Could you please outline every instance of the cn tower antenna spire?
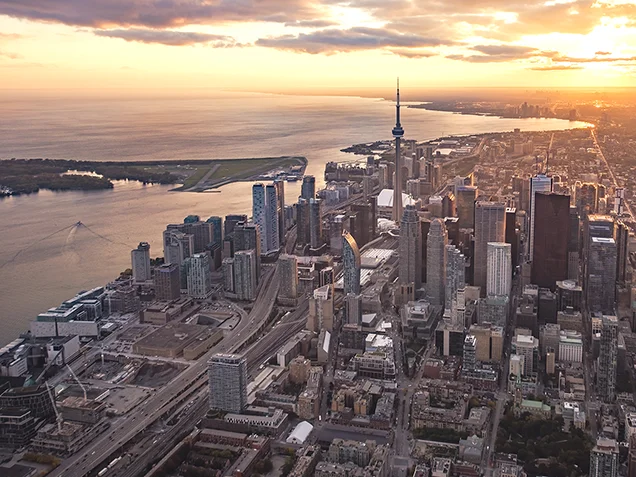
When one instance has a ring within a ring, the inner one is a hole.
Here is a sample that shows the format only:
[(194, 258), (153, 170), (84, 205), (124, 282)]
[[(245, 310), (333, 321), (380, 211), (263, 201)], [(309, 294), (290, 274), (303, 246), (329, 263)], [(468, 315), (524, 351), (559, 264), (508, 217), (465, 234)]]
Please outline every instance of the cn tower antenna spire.
[(400, 97), (399, 80), (399, 76), (397, 79), (397, 93), (396, 112), (396, 117), (397, 121), (396, 122), (397, 126), (400, 126)]
[(393, 183), (393, 202), (392, 219), (396, 224), (400, 222), (402, 218), (403, 209), (402, 186), (402, 175), (401, 152), (401, 140), (404, 135), (404, 131), (400, 122), (400, 106), (399, 83), (399, 77), (397, 83), (396, 112), (396, 125), (392, 130), (392, 134), (395, 140), (395, 149), (396, 153), (395, 164), (395, 177)]

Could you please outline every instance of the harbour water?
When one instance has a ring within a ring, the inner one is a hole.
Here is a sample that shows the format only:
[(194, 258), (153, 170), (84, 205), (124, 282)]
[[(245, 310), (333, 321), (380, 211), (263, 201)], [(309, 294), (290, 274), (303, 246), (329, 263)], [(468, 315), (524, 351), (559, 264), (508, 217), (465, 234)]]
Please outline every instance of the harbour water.
[[(229, 158), (289, 155), (302, 155), (309, 159), (307, 174), (314, 174), (321, 186), (324, 166), (328, 161), (355, 160), (354, 156), (340, 152), (341, 148), (354, 144), (389, 138), (394, 119), (393, 102), (351, 97), (312, 97), (232, 93), (200, 98), (79, 100), (44, 98), (30, 99), (0, 98), (0, 159), (35, 157), (122, 161), (132, 160)], [(189, 193), (169, 192), (171, 186), (145, 185), (134, 182), (117, 182), (112, 190), (84, 192), (41, 192), (28, 196), (0, 199), (0, 345), (5, 344), (26, 328), (37, 313), (58, 304), (80, 290), (104, 284), (130, 266), (130, 250), (143, 240), (151, 243), (151, 256), (161, 256), (161, 233), (167, 223), (181, 221), (188, 214), (197, 214), (204, 218), (232, 213), (251, 213), (251, 184), (237, 183), (224, 186), (220, 193)], [(404, 108), (402, 116), (406, 139), (424, 140), (450, 134), (472, 134), (497, 131), (566, 129), (587, 126), (583, 123), (544, 119), (503, 119)], [(293, 203), (298, 194), (300, 183), (287, 183), (286, 200)], [(73, 227), (79, 220), (88, 227)]]

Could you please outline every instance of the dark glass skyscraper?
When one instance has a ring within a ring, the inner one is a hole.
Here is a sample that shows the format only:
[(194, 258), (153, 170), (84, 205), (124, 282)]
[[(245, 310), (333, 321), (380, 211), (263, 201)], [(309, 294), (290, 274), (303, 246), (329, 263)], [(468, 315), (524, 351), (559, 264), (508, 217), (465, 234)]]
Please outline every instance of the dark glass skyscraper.
[(570, 196), (553, 193), (536, 192), (535, 196), (534, 231), (532, 273), (532, 283), (544, 288), (555, 289), (557, 281), (568, 279), (568, 247), (570, 220)]

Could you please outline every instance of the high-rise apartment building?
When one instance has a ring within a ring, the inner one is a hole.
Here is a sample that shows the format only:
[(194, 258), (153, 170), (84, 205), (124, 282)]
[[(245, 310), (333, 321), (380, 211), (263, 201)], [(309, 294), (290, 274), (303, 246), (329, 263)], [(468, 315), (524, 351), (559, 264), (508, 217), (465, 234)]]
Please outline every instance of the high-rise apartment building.
[(256, 273), (257, 271), (257, 278), (260, 278), (261, 252), (261, 248), (260, 231), (259, 227), (254, 224), (239, 223), (234, 227), (233, 238), (233, 244), (234, 252), (250, 250), (254, 250), (257, 262)]
[(474, 372), (477, 366), (476, 351), (477, 345), (477, 341), (475, 336), (471, 335), (466, 335), (464, 341), (463, 352), (462, 373), (465, 375), (469, 375)]
[(229, 257), (224, 259), (222, 263), (223, 269), (224, 289), (231, 293), (235, 293), (235, 278), (234, 263), (234, 259)]
[(211, 274), (210, 257), (208, 253), (197, 253), (185, 260), (184, 265), (187, 276), (187, 285), (188, 295), (197, 299), (204, 299), (209, 296), (211, 289)]
[(523, 372), (524, 375), (532, 375), (535, 371), (535, 363), (538, 357), (539, 351), (539, 340), (534, 336), (527, 334), (516, 334), (512, 339), (512, 345), (513, 353), (524, 357)]
[(306, 245), (310, 244), (310, 211), (309, 200), (303, 198), (299, 198), (296, 209), (297, 213), (297, 243), (300, 245)]
[(172, 263), (176, 264), (180, 267), (185, 259), (194, 253), (194, 236), (191, 234), (186, 234), (176, 229), (172, 229), (170, 224), (163, 234), (164, 263)]
[(276, 188), (273, 184), (265, 185), (259, 183), (253, 185), (253, 219), (255, 224), (259, 227), (261, 244), (261, 253), (264, 254), (278, 250), (279, 246), (278, 207), (278, 201), (276, 192)]
[(407, 205), (404, 211), (402, 220), (400, 224), (399, 253), (399, 277), (400, 283), (405, 284), (412, 283), (415, 289), (419, 289), (421, 285), (422, 250), (421, 237), (421, 230), (416, 208), (411, 205)]
[(344, 292), (345, 296), (351, 293), (358, 295), (360, 294), (361, 286), (360, 282), (361, 276), (361, 256), (356, 242), (352, 235), (345, 231), (343, 234), (343, 250), (342, 254), (344, 283)]
[(253, 250), (240, 251), (235, 253), (233, 261), (234, 279), (234, 284), (235, 292), (239, 300), (255, 300), (256, 294), (258, 283), (257, 273), (256, 269), (257, 265), (256, 252)]
[(155, 298), (160, 301), (166, 301), (175, 300), (180, 297), (180, 283), (181, 279), (180, 274), (180, 267), (174, 263), (166, 263), (155, 269), (154, 278)]
[(287, 229), (287, 223), (285, 217), (285, 182), (283, 178), (278, 178), (274, 180), (274, 186), (276, 190), (277, 208), (278, 228), (279, 238), (278, 236), (279, 245), (285, 243), (285, 237)]
[(570, 236), (569, 230), (570, 222), (570, 196), (553, 193), (537, 192), (534, 197), (534, 229), (532, 272), (532, 283), (540, 287), (554, 290), (557, 281), (568, 279), (568, 244)]
[(602, 322), (600, 349), (598, 360), (597, 382), (596, 390), (600, 398), (607, 403), (614, 403), (616, 396), (616, 385), (618, 350), (618, 321), (616, 316), (603, 315)]
[(482, 296), (486, 294), (487, 276), (487, 251), (489, 242), (505, 242), (505, 217), (506, 207), (504, 203), (490, 202), (478, 202), (475, 205), (475, 226), (474, 265), (474, 285), (481, 287), (481, 292)]
[(427, 293), (430, 304), (443, 306), (445, 301), (446, 263), (446, 247), (448, 244), (448, 238), (445, 226), (442, 219), (436, 219), (431, 222), (427, 240)]
[(208, 362), (209, 404), (211, 409), (227, 412), (240, 413), (247, 407), (247, 387), (248, 383), (247, 372), (247, 362), (245, 357), (239, 355), (225, 354), (219, 354), (212, 356)]
[(221, 245), (223, 241), (223, 219), (218, 216), (213, 216), (208, 218), (206, 222), (212, 224), (212, 243)]
[(280, 281), (280, 287), (279, 296), (283, 298), (296, 299), (298, 295), (298, 270), (297, 257), (293, 255), (281, 255), (279, 259)]
[(266, 187), (266, 215), (268, 252), (275, 251), (280, 248), (279, 221), (279, 215), (278, 211), (279, 205), (279, 201), (277, 193), (277, 186), (274, 184), (268, 184)]
[(322, 217), (322, 203), (321, 199), (309, 199), (309, 215), (310, 247), (313, 249), (319, 249), (323, 244)]
[(542, 174), (538, 174), (530, 179), (530, 223), (529, 246), (530, 261), (533, 261), (534, 247), (536, 202), (536, 194), (539, 192), (552, 192), (552, 178)]
[(225, 216), (224, 229), (224, 238), (232, 236), (235, 226), (239, 223), (247, 223), (248, 219), (247, 215), (243, 214), (231, 214)]
[(300, 197), (308, 201), (315, 198), (316, 194), (316, 184), (314, 175), (305, 175), (302, 182), (301, 189), (301, 193)]
[(589, 477), (618, 477), (619, 473), (619, 448), (617, 443), (614, 439), (598, 438), (595, 446), (590, 453), (590, 464)]
[(309, 311), (307, 329), (314, 332), (319, 333), (323, 330), (333, 332), (334, 308), (334, 294), (333, 285), (329, 284), (316, 289), (309, 301)]
[(152, 280), (150, 260), (150, 245), (146, 242), (141, 242), (136, 249), (132, 250), (131, 255), (131, 262), (134, 282), (138, 283)]
[(487, 245), (487, 285), (486, 290), (487, 296), (492, 296), (509, 295), (512, 283), (512, 263), (511, 244), (498, 242), (489, 242)]

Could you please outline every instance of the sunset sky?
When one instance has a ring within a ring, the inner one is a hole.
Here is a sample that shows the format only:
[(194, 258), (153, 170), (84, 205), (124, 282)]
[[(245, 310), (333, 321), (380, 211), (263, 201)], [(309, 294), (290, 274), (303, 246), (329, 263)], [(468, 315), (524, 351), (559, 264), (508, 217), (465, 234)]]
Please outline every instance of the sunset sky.
[(338, 86), (372, 87), (393, 82), (396, 74), (419, 86), (632, 86), (636, 84), (636, 0), (561, 0), (535, 1), (505, 0), (21, 0), (0, 0), (0, 88), (213, 88), (284, 91), (292, 87), (327, 88)]

